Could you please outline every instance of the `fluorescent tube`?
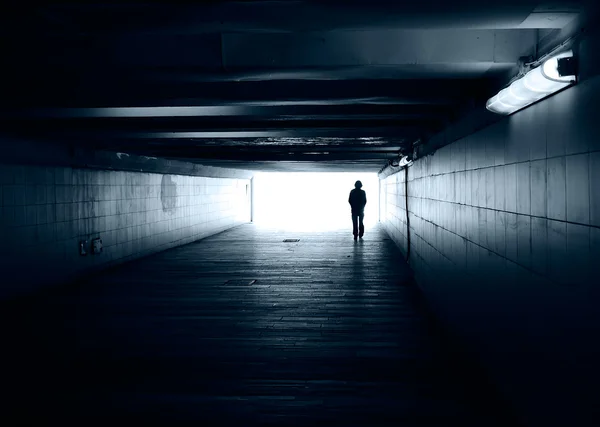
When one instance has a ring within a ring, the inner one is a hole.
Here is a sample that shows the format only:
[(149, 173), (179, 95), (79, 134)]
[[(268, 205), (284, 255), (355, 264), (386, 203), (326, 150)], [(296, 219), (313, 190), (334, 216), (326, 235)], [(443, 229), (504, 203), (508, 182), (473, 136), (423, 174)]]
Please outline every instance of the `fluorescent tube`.
[(500, 114), (510, 114), (523, 108), (538, 100), (546, 97), (568, 86), (574, 82), (576, 76), (560, 76), (558, 70), (558, 59), (572, 57), (572, 51), (568, 51), (548, 59), (540, 66), (529, 71), (522, 77), (512, 83), (486, 102), (486, 108), (490, 111)]

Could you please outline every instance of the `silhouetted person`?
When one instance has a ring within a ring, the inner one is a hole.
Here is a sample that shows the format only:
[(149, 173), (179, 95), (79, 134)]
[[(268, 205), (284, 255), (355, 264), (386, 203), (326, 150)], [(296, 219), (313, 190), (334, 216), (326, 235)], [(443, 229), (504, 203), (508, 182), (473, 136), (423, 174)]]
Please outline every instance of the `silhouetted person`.
[(355, 184), (355, 188), (351, 190), (348, 201), (351, 206), (351, 210), (353, 226), (353, 230), (354, 240), (357, 240), (357, 236), (361, 238), (364, 234), (364, 226), (363, 222), (364, 216), (364, 208), (367, 202), (366, 195), (365, 191), (361, 189), (362, 185), (361, 181), (359, 179)]

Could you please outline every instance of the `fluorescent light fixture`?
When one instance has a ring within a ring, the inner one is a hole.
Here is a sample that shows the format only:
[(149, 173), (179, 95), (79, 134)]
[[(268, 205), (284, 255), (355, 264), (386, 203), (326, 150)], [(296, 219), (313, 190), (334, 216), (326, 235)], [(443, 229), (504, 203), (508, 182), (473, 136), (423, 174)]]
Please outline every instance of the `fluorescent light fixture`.
[(413, 163), (412, 159), (409, 158), (409, 156), (405, 156), (400, 160), (399, 165), (401, 167), (407, 166), (405, 167), (410, 167)]
[(531, 70), (487, 101), (486, 108), (490, 111), (495, 113), (508, 115), (525, 107), (562, 89), (570, 85), (575, 82), (574, 70), (570, 67), (564, 67), (570, 75), (564, 75), (564, 71), (561, 65), (561, 61), (569, 61), (574, 56), (571, 50), (552, 57), (544, 61), (542, 65)]

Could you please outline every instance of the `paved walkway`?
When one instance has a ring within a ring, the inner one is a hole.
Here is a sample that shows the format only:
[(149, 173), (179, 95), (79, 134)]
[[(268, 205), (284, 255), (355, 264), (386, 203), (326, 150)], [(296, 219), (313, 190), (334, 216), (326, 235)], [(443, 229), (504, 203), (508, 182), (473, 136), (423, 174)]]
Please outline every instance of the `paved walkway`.
[[(109, 420), (152, 422), (173, 425), (181, 421), (194, 421), (199, 425), (239, 425), (442, 426), (510, 426), (485, 389), (471, 380), (475, 374), (448, 354), (425, 313), (407, 267), (394, 244), (377, 228), (367, 233), (363, 241), (354, 242), (349, 232), (287, 234), (245, 225), (198, 242), (136, 261), (100, 275), (93, 282), (67, 286), (39, 296), (2, 307), (4, 350), (10, 396), (4, 416), (14, 411), (22, 421), (78, 418), (85, 423)], [(282, 242), (287, 238), (300, 238), (299, 242)]]

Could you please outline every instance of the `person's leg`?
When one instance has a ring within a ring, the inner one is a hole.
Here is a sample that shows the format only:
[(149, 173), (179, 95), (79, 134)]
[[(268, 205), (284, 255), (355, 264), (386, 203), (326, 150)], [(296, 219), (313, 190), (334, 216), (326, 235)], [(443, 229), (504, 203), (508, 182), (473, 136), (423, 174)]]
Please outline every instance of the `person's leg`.
[(363, 221), (364, 217), (364, 214), (360, 214), (358, 218), (359, 218), (359, 237), (362, 237), (364, 234), (364, 225)]
[(353, 234), (355, 238), (357, 237), (359, 233), (358, 226), (358, 217), (353, 212), (352, 216), (353, 228)]

